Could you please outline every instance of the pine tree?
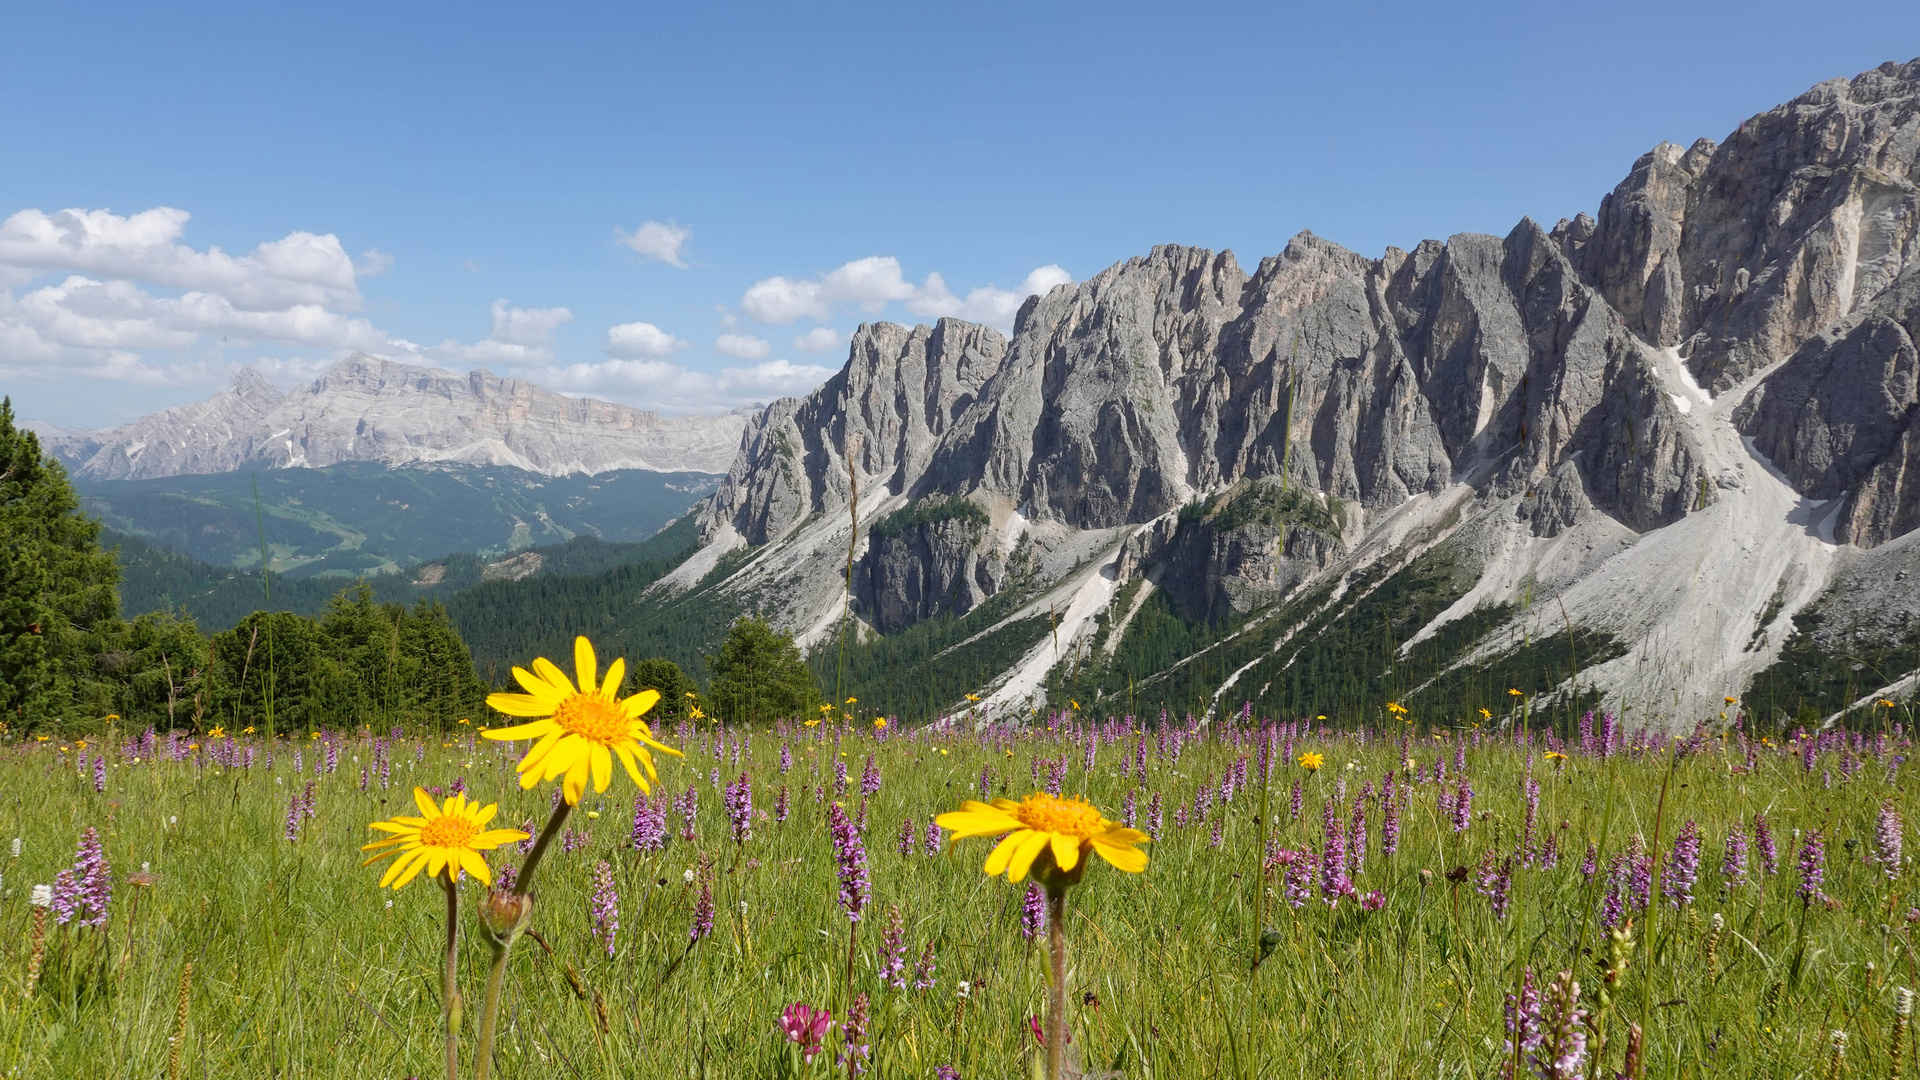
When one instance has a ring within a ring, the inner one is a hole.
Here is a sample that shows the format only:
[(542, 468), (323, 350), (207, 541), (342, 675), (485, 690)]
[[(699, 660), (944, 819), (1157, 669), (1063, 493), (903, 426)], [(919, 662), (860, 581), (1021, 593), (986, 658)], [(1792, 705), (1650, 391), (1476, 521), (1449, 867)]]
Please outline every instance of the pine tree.
[(42, 451), (35, 434), (16, 427), (10, 399), (0, 398), (0, 715), (21, 729), (51, 719), (95, 719), (113, 706), (115, 687), (98, 662), (122, 630), (118, 619), (117, 566), (111, 555), (98, 549), (99, 523), (81, 513), (78, 499), (59, 461)]

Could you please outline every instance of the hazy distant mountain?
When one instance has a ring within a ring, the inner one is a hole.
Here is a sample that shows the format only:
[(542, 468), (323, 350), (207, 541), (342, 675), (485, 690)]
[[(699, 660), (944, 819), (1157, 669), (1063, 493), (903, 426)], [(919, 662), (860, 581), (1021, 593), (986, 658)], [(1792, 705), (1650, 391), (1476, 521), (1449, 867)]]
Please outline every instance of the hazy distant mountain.
[(753, 410), (672, 418), (603, 401), (559, 395), (524, 380), (477, 371), (464, 375), (355, 354), (331, 366), (311, 384), (283, 393), (250, 367), (235, 373), (230, 390), (202, 402), (154, 413), (116, 428), (83, 433), (37, 426), (46, 444), (86, 479), (116, 480), (230, 472), (245, 467), (317, 467), (356, 461), (403, 465), (425, 461), (507, 466), (552, 476), (631, 469), (659, 472), (725, 472)]
[[(1271, 716), (1406, 699), (1432, 710), (1507, 709), (1512, 686), (1687, 724), (1720, 711), (1722, 695), (1769, 694), (1756, 708), (1822, 717), (1867, 694), (1911, 687), (1920, 630), (1920, 60), (1828, 82), (1743, 124), (1724, 141), (1655, 147), (1597, 209), (1547, 228), (1525, 219), (1505, 237), (1465, 234), (1367, 258), (1305, 233), (1247, 274), (1232, 254), (1168, 245), (1026, 302), (1010, 339), (970, 323), (861, 327), (842, 371), (808, 398), (780, 400), (752, 421), (725, 483), (700, 510), (705, 545), (654, 593), (704, 584), (818, 643), (830, 642), (849, 603), (862, 628), (899, 635), (885, 681), (938, 708), (979, 690), (995, 708), (1092, 699), (1202, 711), (1249, 701)], [(851, 595), (845, 586), (850, 496), (857, 481), (861, 524)]]

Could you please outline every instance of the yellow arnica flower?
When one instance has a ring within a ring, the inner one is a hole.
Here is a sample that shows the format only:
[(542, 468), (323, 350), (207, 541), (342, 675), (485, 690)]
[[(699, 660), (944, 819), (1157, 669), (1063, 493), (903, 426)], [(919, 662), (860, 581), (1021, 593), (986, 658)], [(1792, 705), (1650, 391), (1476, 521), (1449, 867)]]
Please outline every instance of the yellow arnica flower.
[(1321, 753), (1308, 751), (1302, 754), (1298, 760), (1299, 764), (1310, 771), (1317, 771), (1324, 765), (1324, 757)]
[(1011, 882), (1022, 881), (1044, 849), (1051, 851), (1054, 867), (1071, 874), (1093, 851), (1119, 870), (1137, 874), (1147, 866), (1148, 856), (1135, 845), (1149, 841), (1149, 835), (1104, 818), (1098, 809), (1080, 798), (1065, 799), (1038, 792), (1021, 802), (999, 798), (988, 804), (972, 800), (963, 801), (961, 810), (938, 815), (936, 824), (953, 832), (950, 843), (977, 836), (1005, 836), (987, 858), (984, 869), (990, 877), (1005, 872)]
[(489, 695), (488, 706), (510, 716), (541, 718), (511, 727), (484, 730), (481, 734), (492, 740), (538, 739), (517, 766), (522, 789), (563, 776), (563, 793), (568, 804), (578, 804), (590, 776), (596, 793), (607, 790), (615, 755), (642, 792), (651, 792), (647, 778), (658, 779), (648, 747), (681, 757), (680, 752), (654, 739), (651, 728), (640, 718), (658, 702), (660, 694), (652, 688), (620, 700), (615, 697), (625, 676), (625, 659), (616, 659), (609, 665), (604, 682), (597, 679), (598, 664), (591, 644), (584, 636), (576, 638), (575, 657), (578, 688), (556, 665), (542, 657), (533, 661), (533, 672), (516, 666), (512, 673), (527, 694), (497, 693)]
[(371, 828), (394, 835), (363, 846), (361, 850), (377, 852), (362, 864), (369, 865), (396, 854), (400, 856), (384, 873), (378, 886), (399, 889), (425, 870), (430, 877), (445, 874), (450, 882), (456, 883), (462, 870), (490, 886), (491, 874), (479, 852), (494, 849), (504, 843), (527, 839), (528, 833), (511, 829), (485, 830), (485, 826), (497, 813), (497, 803), (482, 807), (457, 793), (437, 807), (430, 793), (416, 786), (414, 796), (422, 817), (403, 816), (370, 824)]

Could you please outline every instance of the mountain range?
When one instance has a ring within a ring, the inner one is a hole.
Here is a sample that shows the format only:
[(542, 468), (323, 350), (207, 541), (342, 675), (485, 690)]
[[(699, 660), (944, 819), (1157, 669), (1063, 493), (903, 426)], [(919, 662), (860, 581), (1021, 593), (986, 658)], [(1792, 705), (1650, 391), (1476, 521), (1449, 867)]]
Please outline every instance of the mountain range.
[(395, 466), (430, 463), (506, 466), (550, 476), (629, 470), (718, 473), (727, 469), (752, 408), (722, 414), (671, 417), (595, 399), (563, 396), (521, 379), (500, 377), (481, 369), (465, 375), (356, 354), (334, 363), (309, 384), (283, 392), (249, 366), (235, 372), (230, 389), (205, 401), (153, 413), (116, 428), (86, 433), (40, 428), (43, 444), (67, 462), (81, 480), (124, 480), (232, 472), (247, 467), (282, 468), (321, 467), (348, 462), (379, 462)]
[(1815, 720), (1911, 687), (1919, 653), (1920, 511), (1920, 59), (1825, 83), (1713, 140), (1655, 146), (1596, 208), (1549, 226), (1524, 218), (1505, 236), (1462, 234), (1367, 258), (1305, 232), (1248, 271), (1232, 253), (1167, 245), (1026, 301), (1010, 337), (962, 321), (861, 327), (842, 370), (807, 398), (781, 400), (749, 420), (722, 486), (697, 509), (703, 547), (647, 594), (658, 605), (689, 588), (768, 615), (843, 673), (914, 635), (944, 642), (904, 670), (928, 705), (1017, 709), (1079, 702), (1294, 715), (1410, 701), (1436, 711), (1540, 701), (1603, 706), (1674, 726), (1713, 716), (1741, 695), (1769, 695), (1748, 706)]

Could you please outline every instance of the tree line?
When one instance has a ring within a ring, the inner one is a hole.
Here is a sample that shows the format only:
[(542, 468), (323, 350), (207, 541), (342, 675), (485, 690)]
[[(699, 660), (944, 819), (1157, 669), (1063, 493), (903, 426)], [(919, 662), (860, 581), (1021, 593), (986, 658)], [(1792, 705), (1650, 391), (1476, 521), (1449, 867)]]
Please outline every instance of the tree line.
[[(181, 610), (122, 616), (116, 553), (103, 547), (100, 523), (85, 514), (61, 463), (41, 449), (36, 435), (16, 426), (10, 399), (0, 398), (0, 723), (16, 735), (49, 730), (92, 730), (116, 720), (123, 727), (292, 731), (332, 728), (443, 730), (466, 720), (486, 724), (486, 692), (510, 684), (509, 664), (489, 663), (492, 679), (483, 679), (446, 603), (436, 598), (383, 602), (364, 580), (332, 593), (313, 616), (267, 604), (274, 578), (261, 580), (261, 607), (211, 635)], [(711, 678), (707, 696), (672, 658), (632, 656), (623, 694), (653, 687), (663, 694), (656, 720), (675, 720), (697, 709), (728, 720), (761, 722), (806, 714), (820, 701), (818, 689), (790, 635), (774, 632), (764, 620), (742, 615), (724, 626), (716, 653), (696, 657)], [(598, 638), (595, 617), (672, 567), (666, 557), (606, 568), (605, 553), (582, 550), (585, 572), (548, 578), (535, 588), (506, 589), (493, 582), (452, 598), (468, 619), (520, 630), (486, 635), (493, 650), (539, 638), (543, 654), (570, 669), (571, 632)], [(623, 642), (602, 640), (605, 654), (618, 655)], [(684, 548), (685, 535), (667, 540)], [(510, 662), (530, 663), (532, 652)]]

